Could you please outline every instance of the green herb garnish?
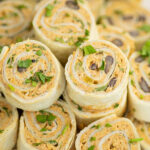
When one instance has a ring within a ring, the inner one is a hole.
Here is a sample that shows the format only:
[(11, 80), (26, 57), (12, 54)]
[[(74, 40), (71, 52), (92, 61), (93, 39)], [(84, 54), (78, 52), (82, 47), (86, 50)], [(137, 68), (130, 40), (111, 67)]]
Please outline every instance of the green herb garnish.
[(106, 122), (105, 127), (112, 127), (112, 125), (108, 123), (107, 124)]
[(57, 141), (55, 140), (50, 140), (49, 143), (54, 145), (58, 145)]
[(82, 108), (79, 104), (78, 106), (78, 110), (81, 111), (82, 111)]
[(102, 126), (99, 124), (98, 125), (94, 125), (90, 128), (94, 128), (98, 129)]
[(85, 36), (89, 36), (89, 30), (86, 29), (85, 32)]
[(0, 130), (0, 134), (4, 132), (4, 130)]
[(94, 150), (95, 148), (95, 146), (93, 145), (89, 147), (88, 150)]
[(114, 106), (114, 108), (118, 108), (119, 106), (119, 104), (117, 102)]
[(8, 88), (9, 87), (11, 91), (15, 91), (15, 89), (12, 85), (8, 84)]
[(140, 25), (139, 30), (149, 33), (147, 32), (150, 32), (150, 25), (146, 24), (145, 24), (141, 26)]
[(141, 56), (145, 58), (149, 57), (148, 58), (148, 62), (150, 65), (150, 40), (149, 40), (146, 42), (145, 43), (141, 50), (139, 51)]
[(16, 38), (16, 43), (22, 42), (24, 40), (20, 37)]
[(61, 135), (64, 135), (67, 130), (69, 127), (69, 125), (67, 124), (62, 131)]
[(37, 115), (36, 118), (37, 121), (41, 123), (45, 123), (47, 120), (47, 115)]
[(85, 46), (83, 49), (84, 54), (85, 56), (91, 54), (96, 53), (96, 52), (95, 48), (91, 45), (87, 45), (89, 46)]
[(108, 86), (107, 85), (94, 89), (97, 91), (105, 91), (106, 90)]
[(78, 37), (78, 39), (75, 43), (75, 46), (78, 47), (84, 42), (87, 40), (88, 40), (89, 32), (86, 28), (85, 33), (85, 37)]
[(22, 68), (26, 68), (30, 67), (31, 63), (32, 65), (32, 60), (28, 59), (24, 60), (18, 61), (18, 67)]
[(143, 99), (145, 97), (142, 95), (140, 95), (140, 99)]
[(15, 7), (20, 10), (21, 10), (25, 8), (27, 8), (27, 6), (26, 6), (22, 4), (23, 5), (19, 5)]
[[(41, 123), (43, 123), (48, 122), (50, 126), (52, 124), (50, 123), (56, 119), (56, 115), (55, 117), (52, 113), (48, 112), (47, 111), (48, 115), (43, 115), (45, 114), (39, 115), (36, 116), (36, 120)], [(44, 129), (43, 128), (43, 130), (44, 130)]]
[(96, 137), (91, 137), (90, 139), (91, 143), (92, 141), (96, 141)]
[(123, 15), (123, 12), (121, 10), (117, 9), (113, 11), (115, 12), (114, 13), (117, 15)]
[(36, 146), (38, 146), (42, 144), (43, 143), (34, 143), (31, 145)]
[(133, 71), (129, 71), (129, 75), (132, 75), (133, 73)]
[(36, 55), (41, 56), (42, 55), (42, 51), (40, 50), (39, 49), (36, 53)]
[(28, 79), (25, 80), (26, 85), (27, 84), (30, 83), (34, 86), (36, 86), (38, 82), (41, 82), (42, 84), (46, 84), (45, 83), (50, 81), (52, 78), (51, 76), (47, 76), (42, 73), (44, 72), (39, 71), (41, 72), (37, 72), (32, 76)]
[(130, 144), (139, 142), (143, 140), (143, 138), (136, 138), (134, 139), (130, 139), (129, 142)]
[(104, 70), (105, 68), (105, 62), (106, 61), (102, 60), (102, 63), (100, 67), (100, 70)]
[(7, 116), (10, 116), (10, 114), (7, 107), (2, 107), (2, 109), (6, 112)]
[(131, 80), (131, 85), (134, 86), (135, 86), (135, 84), (134, 80)]
[(0, 45), (0, 55), (3, 49), (2, 45), (1, 47)]
[(40, 131), (40, 132), (44, 132), (48, 130), (46, 128), (42, 128)]
[(52, 13), (52, 11), (54, 7), (54, 6), (49, 4), (48, 6), (47, 4), (45, 16), (48, 17), (50, 17)]
[(59, 37), (61, 38), (58, 37), (54, 40), (57, 42), (64, 43), (65, 42), (63, 38)]

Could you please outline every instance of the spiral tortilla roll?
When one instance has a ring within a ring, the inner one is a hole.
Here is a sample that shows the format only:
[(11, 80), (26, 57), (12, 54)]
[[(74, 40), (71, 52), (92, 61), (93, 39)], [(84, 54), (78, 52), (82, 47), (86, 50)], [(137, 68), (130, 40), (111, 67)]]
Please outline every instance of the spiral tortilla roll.
[(138, 134), (142, 139), (143, 137), (143, 141), (141, 141), (141, 145), (143, 150), (149, 150), (150, 148), (150, 136), (149, 138), (150, 130), (150, 123), (142, 122), (144, 121), (139, 121), (136, 119), (132, 117), (132, 115), (128, 116), (131, 121), (133, 122), (137, 130)]
[(116, 114), (118, 116), (122, 116), (124, 113), (126, 109), (126, 107), (127, 89), (123, 94), (121, 98), (118, 103), (115, 103), (111, 105), (109, 105), (109, 102), (105, 108), (97, 107), (98, 106), (93, 106), (93, 107), (89, 105), (90, 106), (81, 106), (77, 104), (69, 98), (69, 97), (66, 91), (64, 94), (64, 98), (67, 102), (72, 110), (75, 114), (76, 115), (77, 123), (79, 129), (83, 129), (84, 127), (88, 125), (92, 122), (96, 120), (112, 114)]
[(84, 0), (83, 2), (72, 0), (56, 0), (58, 1), (52, 0), (48, 1), (46, 0), (45, 2), (41, 2), (40, 8), (35, 16), (33, 21), (33, 25), (37, 38), (48, 46), (53, 52), (56, 56), (63, 64), (67, 61), (68, 57), (76, 48), (76, 44), (88, 39), (98, 39), (98, 36), (94, 18), (88, 6)]
[(24, 1), (16, 0), (5, 0), (7, 1), (0, 2), (0, 46), (9, 45), (12, 43), (14, 43), (22, 41), (23, 39), (32, 38), (33, 38), (33, 33), (31, 24), (33, 15), (33, 6), (29, 3)]
[(130, 35), (126, 32), (119, 28), (112, 26), (105, 26), (99, 25), (98, 28), (100, 39), (109, 41), (111, 42), (120, 48), (127, 57), (129, 57), (135, 50), (135, 45), (134, 41)]
[(119, 102), (121, 98), (121, 97), (126, 89), (127, 87), (128, 78), (129, 70), (129, 65), (128, 61), (126, 57), (121, 51), (120, 49), (113, 44), (109, 42), (101, 40), (97, 41), (89, 41), (80, 46), (69, 58), (65, 69), (65, 73), (67, 82), (67, 87), (66, 89), (69, 97), (76, 103), (82, 106), (100, 106), (101, 108), (106, 107), (109, 102), (110, 105)]
[(0, 97), (0, 120), (1, 118), (0, 125), (0, 149), (3, 150), (13, 150), (11, 149), (15, 146), (17, 137), (18, 123), (18, 113), (16, 109), (9, 104), (5, 102), (7, 101), (4, 98)]
[(128, 88), (129, 98), (129, 109), (133, 111), (133, 115), (136, 119), (144, 121), (150, 122), (150, 118), (149, 114), (150, 114), (150, 93), (150, 79), (149, 81), (150, 66), (148, 62), (148, 58), (146, 59), (145, 59), (139, 55), (140, 54), (136, 52), (132, 54), (130, 58), (130, 62), (131, 70)]
[(133, 144), (133, 141), (137, 141), (141, 140), (138, 136), (135, 128), (133, 124), (129, 119), (116, 117), (115, 115), (112, 115), (96, 121), (91, 124), (87, 127), (82, 130), (77, 136), (76, 143), (75, 141), (76, 150), (101, 150), (106, 149), (104, 150), (117, 149), (121, 149), (136, 150), (140, 150), (140, 146), (139, 142), (134, 142)]
[(67, 104), (63, 102), (58, 102), (54, 104), (49, 108), (45, 109), (38, 112), (24, 112), (24, 114), (20, 121), (20, 129), (18, 143), (18, 150), (51, 150), (70, 150), (74, 143), (74, 140), (76, 132), (76, 123), (74, 115)]
[(0, 62), (0, 73), (1, 71), (0, 77), (1, 85), (0, 83), (1, 88), (5, 95), (8, 102), (15, 106), (24, 110), (30, 111), (34, 111), (46, 108), (53, 104), (63, 92), (65, 85), (65, 80), (63, 68), (47, 46), (37, 41), (33, 40), (28, 40), (21, 42), (11, 46), (9, 50), (6, 46), (7, 52), (5, 50), (5, 56), (4, 53), (2, 59)]
[(102, 22), (105, 24), (114, 25), (112, 26), (117, 26), (128, 32), (135, 40), (136, 44), (136, 49), (139, 50), (140, 50), (142, 46), (150, 37), (150, 12), (145, 9), (138, 4), (137, 4), (132, 1), (110, 1), (105, 7), (102, 11)]

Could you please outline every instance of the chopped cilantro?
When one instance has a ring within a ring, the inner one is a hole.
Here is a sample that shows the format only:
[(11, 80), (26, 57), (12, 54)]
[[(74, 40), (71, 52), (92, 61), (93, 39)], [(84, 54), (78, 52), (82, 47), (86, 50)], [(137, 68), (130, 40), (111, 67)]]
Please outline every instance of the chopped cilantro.
[(139, 142), (143, 140), (143, 138), (136, 138), (134, 139), (130, 139), (129, 142), (130, 144)]
[(42, 51), (40, 50), (39, 49), (36, 53), (36, 55), (41, 56), (42, 55)]
[(32, 65), (32, 60), (28, 59), (24, 60), (18, 61), (18, 67), (22, 68), (26, 68), (30, 67), (31, 63)]
[(107, 124), (106, 122), (105, 127), (112, 127), (112, 125), (108, 123)]
[(104, 70), (105, 66), (105, 62), (106, 61), (102, 60), (102, 63), (100, 67), (100, 70)]
[(52, 11), (54, 7), (54, 6), (49, 4), (48, 6), (47, 4), (45, 16), (48, 17), (50, 17), (52, 13)]
[(140, 51), (140, 55), (145, 58), (148, 57), (148, 62), (150, 65), (150, 40), (146, 41), (144, 45)]
[(83, 50), (85, 56), (91, 54), (96, 53), (96, 52), (95, 48), (91, 45), (88, 45), (84, 47)]
[(94, 150), (95, 148), (95, 146), (93, 145), (89, 147), (88, 150)]
[(146, 24), (145, 24), (141, 26), (140, 25), (139, 30), (149, 33), (147, 32), (150, 32), (150, 25)]
[(108, 86), (107, 85), (94, 89), (97, 91), (105, 91), (106, 90)]

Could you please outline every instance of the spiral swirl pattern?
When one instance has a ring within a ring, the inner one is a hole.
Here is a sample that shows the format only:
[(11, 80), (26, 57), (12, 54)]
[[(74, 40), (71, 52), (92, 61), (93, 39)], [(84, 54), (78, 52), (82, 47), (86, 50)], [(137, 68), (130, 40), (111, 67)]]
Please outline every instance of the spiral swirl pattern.
[(114, 116), (110, 116), (97, 121), (91, 124), (80, 132), (77, 137), (76, 142), (76, 149), (79, 150), (84, 150), (91, 149), (93, 148), (94, 150), (113, 149), (118, 149), (120, 148), (130, 150), (140, 150), (140, 146), (139, 142), (132, 143), (133, 139), (139, 138), (138, 137), (135, 127), (134, 126), (131, 121), (125, 118), (118, 118), (113, 115)]
[(41, 3), (40, 8), (34, 18), (33, 23), (34, 28), (37, 38), (49, 46), (52, 50), (58, 59), (62, 62), (67, 61), (68, 57), (72, 52), (75, 48), (77, 42), (81, 42), (82, 40), (86, 40), (89, 38), (94, 38), (97, 36), (97, 32), (94, 19), (90, 10), (87, 5), (85, 0), (82, 4), (80, 1), (70, 0), (52, 0), (48, 1), (46, 0), (42, 2)]
[(137, 130), (138, 134), (142, 139), (143, 137), (143, 141), (141, 143), (142, 148), (145, 150), (149, 149), (150, 147), (150, 124), (146, 122), (140, 121), (139, 121), (133, 117), (132, 116), (131, 114), (128, 114), (128, 118), (133, 122)]
[[(18, 114), (16, 109), (9, 104), (8, 104), (4, 98), (0, 97), (0, 119), (1, 117), (0, 126), (0, 148), (3, 150), (9, 150), (13, 148), (16, 143), (17, 136), (18, 122)], [(13, 140), (10, 140), (11, 139)]]
[(110, 26), (100, 26), (99, 24), (98, 28), (100, 39), (106, 40), (111, 42), (120, 48), (127, 57), (129, 57), (135, 50), (135, 45), (133, 39), (128, 35), (130, 34), (128, 34), (121, 29), (116, 27)]
[[(50, 100), (52, 101), (58, 99), (55, 97), (59, 97), (63, 90), (65, 81), (64, 82), (64, 77), (62, 73), (62, 69), (60, 65), (56, 59), (47, 47), (41, 43), (33, 40), (26, 40), (28, 41), (21, 42), (14, 45), (9, 49), (8, 48), (7, 53), (6, 53), (1, 61), (1, 75), (2, 89), (6, 94), (6, 98), (8, 95), (10, 96), (16, 99), (17, 102), (24, 103), (32, 103), (38, 100), (43, 100), (47, 98), (51, 96), (56, 92), (55, 89), (57, 89), (58, 90), (54, 97)], [(60, 82), (59, 80), (61, 80), (62, 85), (63, 86), (58, 88), (58, 86)], [(17, 107), (24, 107), (22, 106), (18, 106), (17, 104)], [(13, 92), (13, 95), (9, 94)], [(11, 101), (12, 98), (9, 100)]]
[(27, 38), (33, 35), (31, 31), (30, 26), (32, 20), (33, 8), (29, 3), (17, 0), (15, 1), (5, 1), (0, 3), (0, 46), (12, 44), (10, 43), (14, 42), (18, 42), (24, 38)]
[[(55, 150), (69, 150), (72, 145), (74, 138), (76, 130), (76, 125), (75, 118), (73, 114), (70, 110), (68, 106), (68, 105), (63, 102), (58, 102), (54, 104), (49, 108), (44, 110), (42, 110), (39, 112), (24, 112), (24, 115), (21, 121), (20, 136), (20, 140), (18, 148), (26, 147), (31, 146), (37, 149), (42, 150), (46, 150), (50, 149)], [(44, 118), (44, 116), (48, 116), (48, 120), (44, 122), (42, 121), (44, 120), (40, 120), (39, 116)], [(24, 139), (26, 143), (23, 143), (23, 137)], [(69, 137), (67, 141), (64, 139), (68, 138)], [(40, 144), (35, 144), (38, 143)], [(21, 145), (24, 144), (26, 145)]]
[[(79, 49), (70, 56), (68, 62), (66, 66), (65, 71), (67, 82), (67, 91), (70, 98), (80, 105), (95, 105), (100, 104), (98, 105), (102, 107), (105, 106), (108, 101), (110, 105), (115, 102), (119, 101), (126, 87), (128, 75), (129, 67), (128, 61), (124, 54), (114, 45), (109, 42), (103, 41), (89, 41), (81, 46)], [(119, 91), (116, 96), (115, 92), (119, 90)], [(86, 97), (83, 98), (84, 94)], [(76, 94), (74, 93), (77, 92)]]
[(148, 58), (146, 59), (145, 59), (136, 52), (132, 54), (130, 58), (131, 70), (129, 84), (129, 97), (131, 109), (134, 109), (134, 116), (138, 119), (148, 121), (150, 121), (149, 116), (149, 108), (148, 110), (150, 103), (149, 105), (150, 95), (150, 78), (149, 80), (150, 67), (148, 62)]
[(139, 49), (140, 49), (142, 45), (150, 36), (149, 32), (150, 22), (150, 13), (142, 7), (139, 5), (129, 1), (110, 1), (105, 8), (104, 7), (102, 14), (103, 12), (104, 17), (103, 18), (105, 19), (102, 19), (104, 24), (107, 24), (120, 27), (121, 28), (128, 32), (135, 40), (136, 42), (136, 48)]

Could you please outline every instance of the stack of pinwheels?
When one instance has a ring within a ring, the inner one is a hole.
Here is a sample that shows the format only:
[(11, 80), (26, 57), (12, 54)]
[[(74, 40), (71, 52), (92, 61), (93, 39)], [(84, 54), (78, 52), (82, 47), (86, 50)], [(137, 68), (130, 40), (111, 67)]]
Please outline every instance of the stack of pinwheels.
[(149, 0), (84, 0), (2, 0), (0, 3), (0, 105), (0, 150), (103, 150), (150, 150), (150, 15)]

